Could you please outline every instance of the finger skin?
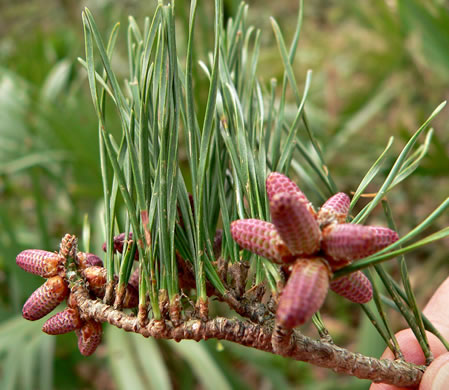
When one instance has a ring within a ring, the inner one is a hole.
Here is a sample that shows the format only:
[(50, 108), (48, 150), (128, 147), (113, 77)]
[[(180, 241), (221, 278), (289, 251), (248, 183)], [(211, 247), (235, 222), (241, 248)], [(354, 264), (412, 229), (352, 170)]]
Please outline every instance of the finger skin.
[(422, 390), (444, 390), (448, 388), (449, 384), (449, 353), (444, 353), (446, 354), (441, 355), (433, 361), (426, 371), (421, 382), (419, 389)]
[[(436, 390), (449, 388), (449, 354), (439, 340), (432, 334), (428, 332), (427, 333), (431, 350), (434, 355), (435, 359), (427, 369), (420, 385), (419, 390)], [(423, 312), (428, 318), (435, 325), (445, 338), (449, 338), (449, 305), (447, 304), (449, 297), (449, 277), (440, 286), (429, 301)], [(425, 359), (420, 347), (415, 337), (410, 329), (400, 331), (396, 336), (406, 360), (420, 365), (425, 363)], [(369, 390), (398, 390), (407, 389), (395, 386), (383, 384), (372, 384)], [(383, 358), (394, 359), (393, 353), (388, 348), (381, 357)]]

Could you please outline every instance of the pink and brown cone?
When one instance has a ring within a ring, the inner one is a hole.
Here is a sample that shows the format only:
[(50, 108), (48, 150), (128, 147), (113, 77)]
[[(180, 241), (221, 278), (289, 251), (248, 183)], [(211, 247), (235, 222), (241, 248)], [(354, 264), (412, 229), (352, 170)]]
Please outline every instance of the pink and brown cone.
[(24, 304), (22, 312), (25, 319), (33, 321), (37, 320), (45, 316), (55, 308), (68, 296), (69, 292), (68, 286), (61, 276), (54, 276), (47, 280), (43, 285), (33, 292), (33, 293)]
[(59, 268), (63, 261), (64, 260), (58, 253), (45, 251), (46, 250), (33, 249), (29, 249), (23, 251), (17, 255), (16, 260), (16, 264), (21, 268), (27, 272), (46, 278), (52, 277), (58, 275)]
[[(126, 239), (126, 235), (124, 232), (114, 236), (113, 241), (113, 252), (117, 252), (122, 253)], [(131, 231), (128, 235), (128, 250), (130, 250), (131, 249), (133, 233)], [(139, 259), (139, 255), (138, 251), (136, 251), (134, 256), (134, 260), (138, 260)], [(104, 242), (102, 248), (105, 253), (107, 250), (106, 242)]]
[(276, 172), (272, 172), (266, 179), (266, 189), (268, 197), (269, 203), (276, 194), (283, 193), (287, 193), (291, 195), (296, 195), (299, 201), (305, 205), (308, 209), (311, 214), (315, 216), (315, 211), (312, 204), (305, 195), (293, 181), (286, 176), (280, 173)]
[(280, 193), (276, 193), (272, 198), (270, 202), (270, 210), (273, 223), (278, 233), (293, 255), (310, 255), (316, 253), (320, 247), (321, 233), (319, 226), (315, 218), (309, 211), (307, 207), (296, 194)]
[(373, 226), (364, 226), (344, 223), (347, 217), (350, 201), (349, 197), (343, 193), (338, 193), (327, 200), (317, 214), (307, 198), (290, 178), (274, 171), (267, 177), (266, 186), (272, 220), (272, 224), (268, 222), (252, 219), (237, 220), (231, 223), (231, 236), (242, 247), (279, 264), (294, 263), (292, 271), (279, 301), (277, 319), (284, 327), (291, 328), (307, 321), (321, 306), (329, 288), (353, 302), (364, 303), (372, 298), (372, 285), (363, 273), (359, 271), (336, 280), (331, 280), (332, 272), (356, 260), (373, 254), (393, 243), (398, 239), (397, 233), (388, 228)]
[(361, 271), (358, 271), (331, 281), (330, 284), (330, 289), (338, 294), (355, 303), (366, 303), (370, 301), (373, 295), (373, 290), (372, 285), (368, 278)]
[[(17, 265), (26, 271), (48, 279), (44, 284), (34, 291), (23, 306), (23, 317), (28, 320), (35, 321), (45, 316), (55, 309), (61, 302), (67, 298), (67, 308), (48, 319), (43, 326), (43, 331), (48, 334), (57, 335), (70, 332), (75, 330), (78, 337), (78, 346), (81, 353), (86, 356), (91, 355), (101, 341), (101, 324), (91, 321), (85, 323), (81, 318), (74, 299), (70, 292), (66, 279), (66, 263), (67, 257), (76, 257), (77, 264), (87, 282), (92, 297), (100, 297), (104, 296), (106, 281), (106, 269), (102, 267), (103, 263), (101, 259), (92, 253), (76, 252), (77, 238), (67, 233), (61, 243), (61, 248), (59, 253), (33, 249), (22, 251), (16, 258)], [(126, 287), (123, 303), (124, 308), (136, 307), (138, 303), (138, 294), (135, 288), (130, 285)]]
[(319, 210), (317, 215), (318, 223), (322, 226), (330, 224), (335, 222), (340, 224), (345, 222), (349, 211), (350, 199), (348, 195), (341, 192), (334, 195), (327, 200)]
[(293, 328), (306, 322), (322, 305), (329, 289), (330, 271), (327, 265), (319, 258), (298, 258), (295, 262), (290, 276), (284, 288), (280, 297), (276, 313), (276, 318), (277, 322), (286, 328)]
[(69, 307), (64, 310), (49, 318), (44, 324), (42, 330), (46, 333), (52, 335), (58, 335), (68, 333), (80, 328), (83, 323), (81, 319), (79, 314), (78, 309)]
[(78, 339), (78, 348), (80, 352), (83, 356), (89, 356), (93, 354), (101, 342), (102, 336), (102, 328), (101, 323), (94, 321), (88, 321), (79, 329), (75, 331)]
[(231, 234), (235, 241), (242, 247), (249, 250), (278, 264), (289, 263), (292, 261), (293, 257), (290, 251), (280, 237), (274, 225), (271, 223), (255, 219), (244, 219), (231, 222)]
[(398, 240), (398, 234), (392, 230), (384, 227), (355, 225), (356, 224), (333, 224), (323, 229), (323, 235), (322, 248), (327, 255), (336, 260), (356, 260), (366, 257), (375, 253), (394, 242)]

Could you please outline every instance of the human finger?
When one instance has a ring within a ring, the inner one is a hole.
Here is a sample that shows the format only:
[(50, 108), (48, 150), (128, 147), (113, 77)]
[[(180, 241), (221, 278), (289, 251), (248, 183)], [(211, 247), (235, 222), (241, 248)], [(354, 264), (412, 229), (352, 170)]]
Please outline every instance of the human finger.
[(449, 353), (444, 353), (435, 359), (426, 370), (421, 381), (420, 385), (419, 390), (444, 390), (448, 388), (449, 384)]
[[(447, 303), (449, 296), (449, 278), (447, 278), (440, 286), (429, 301), (423, 311), (427, 318), (428, 318), (446, 339), (449, 335), (449, 306)], [(420, 346), (413, 333), (409, 328), (399, 332), (396, 336), (405, 360), (420, 365), (425, 364), (425, 358)], [(435, 358), (447, 352), (447, 351), (438, 338), (427, 331), (430, 348)], [(372, 384), (369, 390), (398, 390), (403, 389), (396, 386), (384, 384)], [(381, 358), (390, 359), (394, 359), (394, 356), (390, 349), (386, 349)], [(445, 371), (441, 368), (438, 375), (444, 375)], [(432, 375), (433, 369), (428, 375)], [(435, 370), (438, 370), (438, 366), (436, 366)]]

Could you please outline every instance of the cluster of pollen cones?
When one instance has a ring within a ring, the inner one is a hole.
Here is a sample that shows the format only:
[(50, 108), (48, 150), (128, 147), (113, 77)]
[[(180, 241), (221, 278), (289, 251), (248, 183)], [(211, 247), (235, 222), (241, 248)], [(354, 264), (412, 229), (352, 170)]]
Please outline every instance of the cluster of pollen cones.
[[(102, 330), (101, 324), (89, 319), (85, 320), (81, 318), (76, 303), (71, 295), (66, 276), (66, 266), (68, 253), (64, 252), (63, 247), (67, 246), (67, 241), (76, 240), (74, 236), (66, 235), (63, 239), (59, 253), (35, 249), (23, 250), (16, 258), (17, 265), (28, 272), (46, 278), (46, 282), (33, 293), (24, 304), (22, 312), (25, 319), (34, 321), (42, 318), (51, 312), (62, 302), (67, 298), (67, 308), (49, 318), (44, 324), (42, 329), (46, 334), (57, 335), (75, 331), (78, 339), (78, 349), (85, 356), (91, 355), (101, 342)], [(76, 252), (76, 262), (82, 276), (85, 280), (92, 298), (103, 298), (105, 293), (106, 279), (106, 270), (101, 259), (94, 254), (82, 252)], [(138, 296), (137, 289), (131, 285), (127, 285), (123, 307), (128, 308), (138, 306)]]
[(231, 225), (231, 233), (233, 238), (240, 246), (274, 262), (288, 267), (288, 279), (279, 299), (276, 315), (277, 322), (285, 328), (293, 328), (306, 322), (323, 304), (329, 288), (340, 295), (356, 303), (367, 303), (372, 297), (372, 284), (360, 270), (337, 279), (332, 279), (333, 272), (356, 260), (373, 254), (396, 241), (398, 237), (396, 232), (385, 227), (367, 226), (345, 223), (349, 209), (350, 199), (345, 193), (338, 193), (328, 199), (317, 213), (311, 204), (295, 183), (283, 174), (272, 172), (266, 180), (266, 188), (269, 201), (272, 223), (254, 219), (235, 220)]

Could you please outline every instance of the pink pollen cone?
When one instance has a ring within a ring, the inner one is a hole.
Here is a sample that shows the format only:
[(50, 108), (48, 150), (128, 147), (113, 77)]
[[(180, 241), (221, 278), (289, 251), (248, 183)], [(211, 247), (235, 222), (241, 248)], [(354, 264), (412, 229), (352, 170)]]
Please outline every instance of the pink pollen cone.
[(306, 205), (300, 201), (296, 194), (282, 193), (276, 193), (270, 202), (270, 209), (273, 223), (280, 236), (293, 255), (309, 255), (315, 253), (320, 247), (321, 232), (318, 224), (314, 217), (309, 211)]
[(298, 258), (293, 266), (292, 272), (284, 288), (280, 297), (276, 315), (277, 322), (286, 328), (293, 328), (306, 322), (322, 305), (328, 292), (329, 286), (330, 271), (324, 261), (320, 258), (310, 258), (306, 259)]
[(280, 237), (274, 225), (268, 222), (255, 219), (234, 220), (231, 224), (231, 234), (234, 240), (243, 248), (272, 261), (280, 264), (293, 261), (293, 257), (285, 244)]
[(334, 195), (327, 200), (323, 205), (318, 212), (317, 216), (319, 224), (322, 226), (335, 222), (338, 223), (345, 223), (349, 209), (350, 204), (350, 200), (349, 196), (341, 192)]
[(339, 224), (335, 225), (330, 225), (323, 229), (322, 249), (328, 255), (336, 260), (353, 260), (360, 259), (375, 253), (398, 240), (398, 234), (390, 229), (384, 227), (370, 226), (364, 226), (353, 224)]
[(367, 277), (360, 270), (337, 279), (331, 281), (330, 286), (331, 290), (351, 301), (355, 303), (361, 303), (361, 304), (369, 302), (371, 300), (373, 293), (373, 289), (371, 283)]

